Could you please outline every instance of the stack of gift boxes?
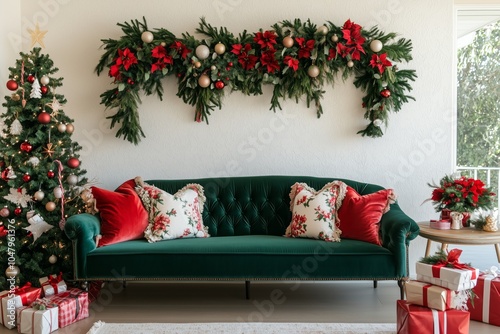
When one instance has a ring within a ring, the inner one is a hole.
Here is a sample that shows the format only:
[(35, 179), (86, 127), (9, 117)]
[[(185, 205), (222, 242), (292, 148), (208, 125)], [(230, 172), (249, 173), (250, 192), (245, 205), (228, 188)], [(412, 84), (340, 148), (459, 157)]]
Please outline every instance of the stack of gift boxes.
[[(10, 329), (17, 327), (19, 333), (42, 334), (47, 334), (69, 325), (77, 321), (87, 318), (89, 314), (89, 308), (88, 293), (76, 288), (68, 288), (60, 274), (46, 277), (40, 279), (41, 288), (32, 287), (29, 283), (21, 288), (17, 288), (11, 291), (5, 291), (0, 294), (1, 302), (1, 324)], [(44, 298), (40, 298), (43, 293)]]
[(405, 283), (406, 301), (401, 300), (397, 301), (397, 334), (412, 333), (432, 333), (436, 334), (449, 333), (459, 334), (464, 333), (469, 333), (469, 326), (470, 320), (484, 321), (491, 324), (500, 325), (500, 309), (490, 306), (500, 303), (500, 277), (494, 277), (494, 273), (484, 273), (480, 275), (479, 270), (458, 262), (461, 250), (455, 249), (448, 254), (448, 259), (434, 264), (426, 264), (418, 261), (416, 265), (417, 281), (410, 281)]

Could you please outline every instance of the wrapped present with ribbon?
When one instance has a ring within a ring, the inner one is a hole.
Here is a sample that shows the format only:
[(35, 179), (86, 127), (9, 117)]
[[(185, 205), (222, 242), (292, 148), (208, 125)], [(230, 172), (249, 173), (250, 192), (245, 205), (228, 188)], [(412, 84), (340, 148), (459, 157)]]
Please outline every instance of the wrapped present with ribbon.
[(41, 288), (32, 287), (31, 283), (27, 282), (23, 287), (18, 287), (11, 291), (4, 291), (0, 293), (0, 320), (1, 324), (10, 329), (15, 328), (16, 326), (16, 309), (26, 306), (30, 305), (33, 301), (40, 297), (41, 293)]
[(471, 319), (474, 320), (479, 321), (493, 325), (500, 326), (500, 271), (497, 267), (493, 266), (488, 270), (484, 271), (479, 275), (477, 286), (473, 289), (477, 297), (474, 301), (472, 306), (469, 300), (469, 310), (471, 315)]
[(89, 315), (89, 303), (88, 292), (81, 290), (77, 288), (72, 288), (65, 292), (57, 295), (51, 296), (49, 298), (50, 301), (58, 306), (59, 311), (58, 318), (58, 327), (61, 328), (65, 327), (77, 321), (87, 318)]
[(49, 296), (58, 294), (66, 291), (67, 290), (67, 286), (65, 282), (62, 277), (62, 273), (57, 274), (59, 275), (48, 275), (50, 276), (40, 278), (39, 281), (43, 289), (44, 293), (44, 295), (48, 297)]
[(31, 305), (35, 307), (23, 307), (17, 310), (17, 325), (19, 333), (32, 334), (48, 334), (58, 330), (58, 307), (49, 301), (44, 299), (38, 299)]
[(417, 305), (411, 304), (403, 300), (397, 300), (397, 334), (468, 334), (470, 322), (469, 312), (452, 309), (444, 311), (440, 311)]
[[(430, 283), (436, 285), (455, 291), (459, 291), (471, 289), (477, 284), (477, 279), (479, 275), (479, 270), (472, 267), (466, 264), (460, 263), (459, 260), (462, 250), (458, 249), (453, 249), (447, 255), (441, 256), (441, 252), (436, 256), (422, 259), (421, 262), (417, 262), (416, 265), (417, 280)], [(436, 257), (436, 261), (431, 261)]]
[(427, 307), (441, 311), (459, 308), (457, 296), (457, 292), (442, 287), (419, 281), (409, 281), (405, 283), (406, 298), (409, 303)]

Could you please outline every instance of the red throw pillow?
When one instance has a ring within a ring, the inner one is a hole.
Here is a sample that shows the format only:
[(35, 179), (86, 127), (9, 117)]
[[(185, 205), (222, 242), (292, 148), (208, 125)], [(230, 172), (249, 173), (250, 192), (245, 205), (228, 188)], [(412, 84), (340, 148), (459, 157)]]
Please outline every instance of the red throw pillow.
[(382, 244), (379, 234), (379, 225), (382, 215), (390, 210), (390, 203), (394, 203), (395, 197), (392, 189), (381, 190), (377, 192), (361, 196), (353, 188), (348, 186), (347, 188), (346, 195), (338, 212), (339, 221), (342, 238), (359, 240), (379, 245)]
[(124, 241), (143, 238), (144, 232), (148, 224), (148, 214), (135, 190), (135, 183), (134, 179), (127, 181), (117, 188), (115, 192), (95, 187), (91, 188), (93, 196), (96, 202), (96, 206), (99, 211), (101, 220), (101, 238), (98, 242), (98, 247), (112, 244)]

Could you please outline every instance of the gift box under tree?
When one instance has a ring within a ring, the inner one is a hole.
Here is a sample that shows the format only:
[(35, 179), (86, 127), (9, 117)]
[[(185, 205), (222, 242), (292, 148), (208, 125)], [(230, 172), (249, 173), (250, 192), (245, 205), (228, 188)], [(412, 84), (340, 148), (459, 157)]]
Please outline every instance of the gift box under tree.
[(21, 308), (17, 310), (17, 325), (19, 333), (28, 334), (50, 334), (58, 329), (58, 307), (51, 303), (45, 299), (38, 299), (30, 306)]
[(59, 273), (59, 275), (48, 275), (50, 276), (40, 278), (39, 281), (42, 287), (44, 292), (44, 296), (48, 297), (49, 296), (58, 294), (66, 291), (67, 290), (67, 286), (65, 282), (62, 277), (62, 273)]
[(402, 300), (397, 300), (397, 334), (444, 334), (448, 333), (459, 334), (468, 334), (470, 321), (469, 312), (453, 309), (445, 311), (440, 311), (421, 306), (410, 304), (406, 301)]
[(39, 288), (32, 287), (30, 283), (26, 283), (22, 288), (16, 288), (12, 291), (3, 291), (0, 295), (0, 321), (6, 328), (11, 329), (16, 327), (16, 309), (29, 305), (38, 298), (39, 298), (41, 293), (41, 289)]
[(493, 267), (484, 274), (480, 275), (476, 286), (473, 290), (477, 296), (472, 305), (470, 300), (468, 305), (471, 319), (474, 320), (483, 322), (498, 326), (500, 326), (500, 272), (497, 267)]
[(83, 291), (77, 288), (72, 288), (67, 291), (60, 294), (49, 297), (50, 302), (58, 306), (58, 327), (61, 328), (65, 327), (77, 321), (87, 318), (89, 315), (89, 305), (88, 292)]
[(416, 281), (409, 281), (405, 283), (406, 300), (409, 303), (422, 306), (442, 311), (453, 309), (460, 308), (457, 292), (439, 286), (433, 285), (429, 283)]

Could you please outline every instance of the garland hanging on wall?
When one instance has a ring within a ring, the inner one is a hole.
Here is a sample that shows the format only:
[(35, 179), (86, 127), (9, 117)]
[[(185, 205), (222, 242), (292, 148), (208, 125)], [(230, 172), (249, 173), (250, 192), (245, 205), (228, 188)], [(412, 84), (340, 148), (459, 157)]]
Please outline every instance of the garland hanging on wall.
[(323, 112), (321, 104), (325, 83), (333, 85), (338, 75), (345, 79), (354, 74), (354, 85), (366, 94), (362, 99), (362, 106), (365, 110), (364, 116), (370, 122), (365, 129), (357, 132), (364, 136), (379, 137), (383, 135), (381, 125), (387, 126), (389, 112), (398, 112), (404, 103), (414, 98), (406, 94), (412, 89), (409, 82), (416, 79), (415, 70), (399, 70), (394, 63), (411, 60), (412, 43), (404, 38), (396, 39), (396, 33), (385, 34), (375, 27), (366, 32), (360, 25), (348, 20), (340, 28), (330, 22), (320, 26), (297, 19), (274, 24), (270, 30), (260, 30), (254, 34), (244, 31), (236, 36), (224, 28), (214, 28), (202, 18), (196, 32), (207, 37), (201, 41), (186, 32), (180, 39), (164, 28), (149, 31), (145, 18), (142, 23), (136, 19), (119, 25), (125, 35), (118, 39), (102, 39), (105, 51), (95, 69), (99, 76), (107, 67), (109, 76), (113, 78), (115, 87), (101, 94), (101, 103), (108, 108), (116, 108), (117, 112), (111, 116), (111, 128), (120, 123), (117, 135), (137, 145), (144, 134), (139, 121), (138, 108), (141, 90), (147, 95), (155, 93), (162, 99), (163, 91), (161, 79), (174, 74), (178, 81), (178, 95), (186, 103), (195, 107), (195, 121), (208, 123), (208, 117), (215, 108), (221, 108), (223, 95), (237, 90), (247, 95), (261, 95), (263, 85), (268, 84), (274, 87), (271, 100), (271, 110), (281, 109), (280, 101), (288, 98), (298, 100), (304, 97), (308, 107), (313, 104), (319, 118)]

